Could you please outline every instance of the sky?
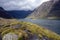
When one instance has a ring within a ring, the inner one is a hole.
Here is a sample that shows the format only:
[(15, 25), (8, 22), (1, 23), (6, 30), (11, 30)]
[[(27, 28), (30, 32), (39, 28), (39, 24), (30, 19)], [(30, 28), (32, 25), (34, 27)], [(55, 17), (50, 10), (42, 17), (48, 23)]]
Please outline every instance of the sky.
[(0, 0), (0, 7), (2, 7), (6, 10), (33, 10), (39, 6), (44, 2), (48, 1), (50, 0)]

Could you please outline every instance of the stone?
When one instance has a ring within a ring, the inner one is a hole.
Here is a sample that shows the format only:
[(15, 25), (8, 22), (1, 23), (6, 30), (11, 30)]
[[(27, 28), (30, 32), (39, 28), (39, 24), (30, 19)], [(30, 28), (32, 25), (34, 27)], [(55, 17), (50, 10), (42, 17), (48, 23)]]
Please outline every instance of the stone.
[(13, 33), (9, 33), (5, 35), (4, 35), (2, 40), (18, 40), (18, 35), (17, 35)]

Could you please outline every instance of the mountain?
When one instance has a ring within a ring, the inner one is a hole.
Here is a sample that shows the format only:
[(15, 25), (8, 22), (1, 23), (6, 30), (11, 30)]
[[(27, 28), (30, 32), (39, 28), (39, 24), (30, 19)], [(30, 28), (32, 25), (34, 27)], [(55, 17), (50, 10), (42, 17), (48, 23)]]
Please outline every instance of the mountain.
[(14, 10), (8, 11), (4, 10), (1, 6), (0, 8), (0, 17), (2, 18), (6, 18), (11, 19), (9, 18), (21, 19), (25, 18), (33, 11), (28, 10), (30, 11), (20, 10)]
[(58, 19), (60, 19), (60, 0), (54, 4), (52, 9), (50, 11), (47, 17), (54, 17)]
[(42, 18), (45, 19), (43, 18), (47, 19), (45, 18), (49, 19), (53, 19), (57, 18), (60, 19), (60, 2), (59, 4), (60, 1), (58, 0), (53, 0), (49, 1), (42, 3), (39, 7), (35, 9), (33, 13), (30, 14), (32, 15), (30, 15), (26, 18), (38, 19)]
[(10, 10), (12, 11), (8, 11), (6, 12), (10, 14), (9, 15), (13, 16), (13, 18), (20, 19), (26, 18), (28, 15), (32, 13), (32, 11), (28, 10), (29, 11), (21, 10)]
[(0, 8), (0, 18), (7, 18), (8, 19), (13, 17), (7, 13), (1, 6)]

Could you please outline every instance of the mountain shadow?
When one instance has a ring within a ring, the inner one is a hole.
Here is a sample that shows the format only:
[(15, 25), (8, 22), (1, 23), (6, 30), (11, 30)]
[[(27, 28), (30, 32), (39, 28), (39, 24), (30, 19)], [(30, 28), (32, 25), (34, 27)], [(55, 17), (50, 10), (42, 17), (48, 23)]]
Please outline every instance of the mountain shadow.
[(48, 16), (51, 17), (52, 16), (57, 17), (57, 20), (59, 18), (60, 20), (60, 0), (59, 1), (55, 3), (52, 7), (52, 8), (49, 13)]
[(11, 18), (13, 17), (7, 13), (1, 6), (0, 8), (0, 18), (12, 19)]
[(25, 18), (30, 14), (31, 14), (32, 11), (28, 10), (30, 11), (18, 10), (14, 10), (8, 11), (4, 10), (1, 6), (0, 8), (0, 16), (1, 18), (12, 19), (21, 19)]
[(30, 11), (20, 10), (11, 10), (13, 11), (8, 11), (6, 12), (10, 14), (9, 15), (13, 16), (13, 18), (20, 19), (24, 19), (25, 18), (33, 12), (33, 11), (28, 10)]

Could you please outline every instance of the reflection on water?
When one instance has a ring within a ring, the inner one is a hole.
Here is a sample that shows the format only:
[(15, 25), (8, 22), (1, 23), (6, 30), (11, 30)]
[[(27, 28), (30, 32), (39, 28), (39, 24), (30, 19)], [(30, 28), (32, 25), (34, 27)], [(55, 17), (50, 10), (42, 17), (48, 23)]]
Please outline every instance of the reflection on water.
[(23, 21), (30, 22), (40, 25), (44, 27), (57, 33), (60, 34), (60, 20), (50, 20), (44, 19), (46, 20), (42, 19), (38, 19), (34, 20), (30, 19), (19, 19), (19, 21)]

